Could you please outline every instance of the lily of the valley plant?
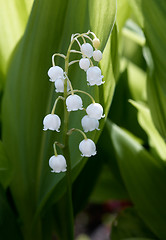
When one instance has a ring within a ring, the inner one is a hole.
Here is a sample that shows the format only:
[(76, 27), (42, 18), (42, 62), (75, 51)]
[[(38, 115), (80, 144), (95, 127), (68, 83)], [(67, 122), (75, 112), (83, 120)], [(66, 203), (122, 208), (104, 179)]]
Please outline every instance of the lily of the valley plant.
[[(49, 165), (54, 173), (66, 172), (67, 180), (67, 189), (69, 202), (70, 214), (70, 218), (72, 223), (73, 221), (72, 211), (71, 190), (71, 167), (69, 147), (69, 135), (71, 135), (73, 131), (77, 131), (82, 134), (83, 140), (79, 144), (79, 149), (82, 157), (89, 157), (94, 156), (97, 152), (95, 143), (91, 139), (87, 138), (85, 133), (89, 131), (99, 130), (99, 120), (105, 116), (103, 113), (103, 108), (100, 103), (96, 103), (94, 98), (88, 93), (80, 89), (73, 89), (72, 82), (69, 78), (68, 73), (69, 67), (73, 64), (78, 64), (81, 69), (85, 71), (85, 75), (87, 83), (90, 87), (95, 85), (99, 86), (104, 83), (102, 74), (100, 69), (97, 65), (102, 58), (102, 52), (98, 48), (100, 44), (100, 41), (93, 32), (89, 31), (86, 33), (80, 34), (76, 33), (71, 36), (71, 41), (68, 48), (66, 55), (58, 53), (53, 54), (52, 59), (52, 67), (48, 70), (48, 74), (50, 81), (54, 83), (56, 92), (62, 94), (57, 97), (54, 103), (51, 113), (45, 116), (43, 122), (44, 126), (43, 130), (48, 130), (60, 132), (62, 118), (56, 114), (56, 107), (59, 101), (60, 100), (64, 101), (63, 130), (63, 143), (55, 141), (53, 145), (54, 150), (54, 154), (49, 160)], [(80, 119), (83, 130), (75, 128), (68, 129), (69, 117), (69, 113), (73, 111), (77, 111), (81, 110), (85, 111), (85, 116), (81, 119)], [(65, 61), (65, 69), (61, 69), (63, 68), (55, 65), (54, 58), (57, 56), (62, 57)], [(89, 98), (91, 102), (88, 106), (84, 106), (81, 96), (81, 94), (85, 94)], [(70, 60), (70, 55), (77, 52), (78, 59)], [(57, 153), (57, 146), (62, 148), (63, 155)], [(75, 42), (78, 44), (79, 50), (73, 49), (73, 45)], [(73, 233), (72, 231), (70, 238), (71, 240), (73, 237)]]
[[(61, 118), (55, 114), (56, 106), (60, 99), (64, 101), (64, 128), (63, 132), (64, 136), (64, 143), (59, 143), (55, 141), (54, 146), (54, 155), (50, 158), (49, 162), (49, 166), (52, 168), (52, 172), (58, 173), (66, 171), (70, 165), (69, 161), (66, 157), (65, 150), (68, 138), (68, 136), (74, 131), (79, 131), (82, 135), (84, 139), (79, 143), (79, 149), (84, 157), (88, 157), (92, 156), (96, 154), (96, 147), (94, 142), (90, 139), (88, 139), (84, 132), (92, 131), (96, 129), (99, 130), (99, 120), (104, 117), (103, 112), (103, 107), (98, 103), (96, 103), (92, 96), (88, 93), (81, 90), (81, 89), (77, 90), (73, 89), (71, 82), (68, 76), (68, 70), (71, 65), (75, 63), (79, 62), (79, 67), (85, 71), (87, 79), (87, 84), (91, 86), (97, 85), (98, 86), (104, 83), (102, 80), (103, 78), (101, 71), (99, 67), (94, 65), (94, 62), (99, 62), (102, 58), (102, 54), (100, 50), (97, 50), (100, 44), (100, 41), (93, 32), (88, 31), (87, 33), (79, 34), (74, 34), (72, 35), (70, 44), (68, 48), (66, 56), (62, 54), (57, 53), (52, 56), (52, 62), (53, 66), (48, 70), (48, 76), (50, 77), (50, 81), (54, 83), (55, 87), (55, 91), (59, 93), (63, 93), (63, 96), (59, 96), (55, 101), (51, 114), (46, 115), (43, 121), (44, 126), (44, 130), (50, 130), (59, 132), (61, 124)], [(82, 125), (83, 131), (79, 129), (71, 128), (73, 129), (68, 129), (69, 112), (80, 110), (86, 110), (86, 115), (80, 120)], [(54, 59), (55, 55), (64, 58), (65, 62), (65, 69), (55, 65)], [(85, 94), (91, 99), (92, 103), (84, 109), (83, 107), (83, 102), (81, 98), (78, 94)], [(80, 58), (70, 62), (70, 54), (77, 53), (80, 55)], [(58, 154), (56, 149), (56, 145), (61, 146), (64, 151), (64, 156)], [(80, 51), (72, 49), (73, 43), (76, 41), (79, 46)], [(91, 35), (93, 38), (92, 40)]]

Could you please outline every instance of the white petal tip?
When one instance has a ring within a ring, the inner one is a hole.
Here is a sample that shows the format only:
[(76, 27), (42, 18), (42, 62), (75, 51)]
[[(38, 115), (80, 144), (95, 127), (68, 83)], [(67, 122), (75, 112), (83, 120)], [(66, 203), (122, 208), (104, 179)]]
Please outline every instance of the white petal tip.
[(56, 81), (52, 79), (48, 79), (50, 80), (49, 81), (54, 82)]

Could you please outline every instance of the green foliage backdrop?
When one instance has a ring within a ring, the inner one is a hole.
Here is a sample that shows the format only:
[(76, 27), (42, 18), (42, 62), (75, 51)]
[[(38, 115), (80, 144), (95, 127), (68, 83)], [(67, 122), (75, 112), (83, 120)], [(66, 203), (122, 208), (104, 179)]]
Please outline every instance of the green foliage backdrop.
[[(81, 157), (78, 148), (80, 137), (76, 132), (71, 136), (69, 144), (71, 153), (73, 192), (73, 206), (75, 215), (83, 209), (89, 199), (94, 202), (102, 202), (110, 199), (127, 200), (134, 204), (132, 208), (119, 214), (112, 225), (111, 240), (145, 240), (166, 239), (165, 225), (166, 221), (166, 167), (165, 163), (166, 157), (166, 70), (166, 34), (164, 30), (166, 23), (166, 4), (164, 0), (103, 0), (79, 0), (48, 0), (24, 0), (6, 1), (0, 0), (0, 127), (0, 231), (0, 239), (7, 240), (11, 238), (28, 240), (39, 239), (52, 239), (52, 235), (58, 235), (60, 240), (68, 240), (70, 221), (66, 216), (66, 180), (65, 173), (55, 174), (50, 173), (48, 162), (53, 153), (52, 145), (55, 140), (61, 141), (62, 133), (42, 132), (42, 122), (45, 115), (49, 113), (57, 95), (52, 85), (48, 80), (47, 72), (51, 65), (51, 56), (57, 52), (66, 54), (72, 33), (93, 31), (101, 42), (100, 50), (103, 51), (103, 58), (100, 64), (105, 84), (99, 87), (95, 86), (91, 88), (86, 84), (85, 73), (76, 66), (71, 66), (69, 74), (73, 87), (87, 91), (103, 106), (107, 119), (102, 119), (100, 125), (101, 132), (88, 132), (88, 136), (96, 142), (98, 154), (89, 160)], [(81, 127), (80, 120), (83, 115), (81, 111), (70, 115), (70, 127)], [(58, 103), (57, 114), (63, 118), (63, 105)], [(64, 61), (56, 60), (57, 65), (64, 67)], [(89, 101), (83, 97), (84, 106), (88, 105)]]

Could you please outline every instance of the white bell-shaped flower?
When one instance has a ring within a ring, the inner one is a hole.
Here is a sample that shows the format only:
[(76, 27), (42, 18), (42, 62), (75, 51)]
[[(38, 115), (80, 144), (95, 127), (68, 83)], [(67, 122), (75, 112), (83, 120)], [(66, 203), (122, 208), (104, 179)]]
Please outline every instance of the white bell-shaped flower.
[(86, 115), (82, 118), (81, 123), (84, 130), (84, 132), (92, 131), (96, 129), (99, 130), (101, 130), (97, 127), (99, 127), (99, 121), (97, 119), (93, 118), (91, 118), (87, 115)]
[(98, 62), (102, 59), (102, 52), (99, 50), (95, 50), (93, 53), (93, 59)]
[(93, 103), (89, 105), (86, 109), (86, 111), (89, 117), (92, 118), (99, 120), (100, 119), (106, 116), (104, 115), (103, 114), (103, 107), (98, 103)]
[(48, 76), (50, 77), (50, 81), (55, 82), (55, 80), (57, 80), (59, 78), (64, 79), (64, 73), (62, 68), (58, 66), (55, 66), (51, 67), (48, 71)]
[(83, 109), (82, 106), (83, 106), (81, 97), (75, 94), (73, 95), (69, 95), (66, 100), (67, 111), (77, 111), (78, 109), (82, 110)]
[(51, 173), (52, 172), (58, 173), (63, 172), (64, 172), (68, 169), (66, 169), (67, 167), (66, 160), (63, 155), (56, 155), (58, 156), (53, 155), (49, 160), (49, 165), (52, 169)]
[(96, 150), (96, 146), (94, 142), (90, 139), (84, 139), (84, 140), (80, 142), (79, 147), (80, 152), (81, 150), (82, 156), (88, 157), (93, 156), (97, 153)]
[(86, 71), (86, 69), (87, 71), (90, 65), (90, 62), (88, 58), (81, 58), (79, 62), (79, 64), (80, 68)]
[(102, 82), (103, 75), (101, 75), (101, 71), (99, 67), (95, 66), (91, 67), (87, 70), (86, 74), (87, 72), (87, 81), (90, 83), (88, 84), (92, 86), (94, 85), (98, 85), (98, 86), (104, 83), (105, 82)]
[(54, 114), (50, 114), (46, 115), (43, 121), (44, 128), (42, 129), (45, 131), (49, 129), (50, 130), (57, 130), (55, 131), (59, 132), (60, 124), (61, 126), (61, 121), (58, 115)]
[[(55, 81), (54, 85), (55, 83), (55, 91), (58, 92), (64, 92), (64, 79), (59, 78)], [(68, 81), (67, 84), (67, 91), (71, 90), (70, 89)]]
[(86, 56), (90, 58), (93, 56), (93, 46), (92, 48), (91, 44), (87, 43), (85, 43), (81, 45), (81, 52)]

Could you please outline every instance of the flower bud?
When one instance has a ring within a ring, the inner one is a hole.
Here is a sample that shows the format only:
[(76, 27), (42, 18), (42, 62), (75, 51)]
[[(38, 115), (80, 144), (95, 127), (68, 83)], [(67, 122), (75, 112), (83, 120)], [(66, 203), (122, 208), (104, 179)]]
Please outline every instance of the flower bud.
[(91, 118), (87, 115), (86, 115), (82, 118), (81, 123), (84, 130), (84, 132), (92, 131), (96, 129), (99, 130), (98, 128), (99, 126), (99, 121), (97, 119)]
[(98, 103), (93, 103), (89, 105), (86, 110), (87, 113), (90, 118), (93, 118), (98, 120), (106, 116), (104, 115), (103, 114), (103, 107)]
[(97, 85), (99, 86), (100, 85), (104, 83), (105, 82), (102, 82), (103, 75), (101, 75), (101, 71), (99, 67), (95, 66), (91, 67), (87, 70), (87, 81), (88, 81), (90, 86)]
[[(55, 83), (55, 89), (56, 87), (55, 91), (58, 92), (64, 92), (64, 79), (59, 78), (55, 81), (54, 85)], [(67, 84), (67, 91), (71, 90), (70, 89), (68, 81)]]
[(66, 165), (66, 160), (63, 155), (56, 155), (58, 156), (53, 155), (49, 160), (49, 165), (52, 169), (51, 173), (52, 172), (58, 173), (60, 172), (64, 172), (66, 171), (67, 163)]
[(98, 62), (102, 59), (102, 52), (99, 50), (95, 50), (93, 53), (93, 59)]
[(64, 75), (63, 70), (61, 67), (57, 66), (55, 66), (51, 67), (48, 71), (48, 76), (50, 77), (50, 81), (54, 82), (56, 80), (59, 78), (64, 79)]
[(46, 115), (43, 121), (44, 126), (43, 130), (45, 131), (49, 129), (50, 130), (57, 130), (55, 131), (59, 132), (60, 124), (61, 126), (61, 121), (58, 115), (54, 114), (50, 114)]
[(82, 101), (81, 97), (75, 94), (73, 95), (71, 95), (67, 97), (66, 101), (67, 111), (77, 111), (78, 109), (82, 110)]
[(100, 40), (99, 39), (95, 37), (93, 40), (93, 45), (96, 50), (98, 48), (100, 44)]
[(93, 48), (89, 43), (85, 43), (81, 45), (81, 52), (86, 56), (90, 58), (93, 56)]
[(93, 156), (97, 153), (96, 151), (96, 147), (94, 142), (90, 139), (84, 139), (84, 140), (80, 142), (79, 147), (80, 152), (81, 150), (82, 156), (88, 157)]
[(89, 67), (90, 66), (90, 62), (88, 58), (82, 58), (81, 60), (80, 58), (79, 64), (80, 68), (86, 71)]

